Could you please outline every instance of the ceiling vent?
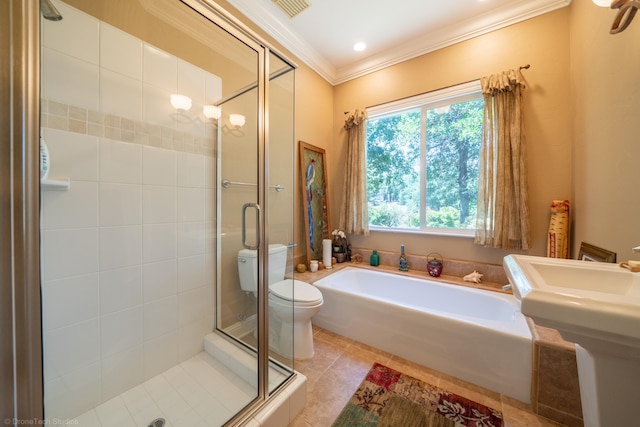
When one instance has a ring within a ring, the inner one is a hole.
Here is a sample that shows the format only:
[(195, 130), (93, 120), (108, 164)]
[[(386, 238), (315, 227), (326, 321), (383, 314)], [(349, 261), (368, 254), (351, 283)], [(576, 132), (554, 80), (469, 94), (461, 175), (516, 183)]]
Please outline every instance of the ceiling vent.
[(311, 3), (307, 0), (273, 0), (274, 3), (291, 18), (296, 16), (307, 8), (311, 6)]

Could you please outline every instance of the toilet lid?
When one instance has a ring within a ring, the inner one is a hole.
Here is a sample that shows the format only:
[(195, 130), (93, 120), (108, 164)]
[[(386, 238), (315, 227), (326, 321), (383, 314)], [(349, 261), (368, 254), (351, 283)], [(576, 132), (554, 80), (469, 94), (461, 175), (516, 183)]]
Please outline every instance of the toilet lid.
[(308, 283), (297, 280), (286, 279), (271, 285), (269, 289), (272, 294), (284, 300), (305, 303), (313, 303), (322, 301), (322, 294), (320, 290)]

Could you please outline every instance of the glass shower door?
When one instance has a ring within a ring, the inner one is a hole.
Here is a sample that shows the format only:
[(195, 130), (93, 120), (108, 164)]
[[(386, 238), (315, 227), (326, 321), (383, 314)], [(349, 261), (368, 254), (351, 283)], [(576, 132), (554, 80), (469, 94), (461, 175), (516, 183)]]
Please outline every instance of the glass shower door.
[(262, 212), (260, 208), (259, 185), (259, 120), (257, 74), (252, 74), (243, 85), (219, 102), (222, 114), (218, 124), (218, 148), (217, 233), (218, 256), (217, 261), (217, 329), (234, 338), (236, 345), (231, 350), (239, 368), (249, 373), (257, 391), (258, 369), (258, 307), (260, 259)]
[[(293, 114), (294, 68), (270, 51), (268, 65), (268, 133), (263, 150), (266, 171), (257, 166), (263, 162), (258, 154), (262, 151), (246, 133), (253, 130), (250, 126), (257, 118), (253, 116), (251, 107), (258, 93), (258, 87), (254, 84), (222, 102), (223, 111), (242, 112), (247, 118), (244, 126), (223, 125), (221, 129), (218, 160), (221, 186), (218, 197), (220, 245), (218, 303), (218, 328), (236, 340), (249, 351), (257, 352), (260, 347), (259, 336), (260, 323), (259, 308), (261, 291), (266, 293), (266, 348), (269, 355), (268, 380), (271, 393), (293, 375), (293, 307), (276, 311), (270, 301), (269, 285), (293, 276)], [(268, 279), (263, 278), (259, 266), (261, 250), (267, 251)], [(263, 203), (260, 196), (260, 189), (264, 190)], [(258, 185), (264, 175), (264, 187)], [(259, 245), (263, 238), (267, 244)], [(265, 213), (261, 207), (268, 206)]]
[[(284, 268), (284, 278), (292, 278), (294, 266), (293, 228), (294, 184), (294, 88), (294, 68), (271, 51), (269, 58), (269, 94), (268, 98), (269, 114), (269, 135), (267, 147), (268, 180), (269, 181), (267, 223), (268, 240), (270, 245), (287, 246)], [(269, 354), (272, 367), (269, 372), (270, 391), (274, 389), (285, 381), (292, 373), (294, 368), (293, 339), (293, 305), (285, 310), (281, 304), (276, 309), (270, 308), (269, 319)], [(270, 269), (281, 267), (270, 265)], [(293, 289), (284, 291), (293, 293)]]
[[(261, 47), (226, 23), (215, 24), (206, 9), (196, 11), (175, 0), (51, 0), (62, 16), (60, 21), (42, 20), (42, 136), (50, 155), (50, 172), (42, 183), (42, 271), (45, 413), (47, 419), (79, 419), (83, 425), (147, 425), (157, 418), (165, 418), (170, 425), (223, 425), (258, 398), (258, 356), (253, 352), (233, 353), (235, 347), (213, 332), (217, 322), (229, 313), (250, 317), (256, 308), (235, 282), (234, 291), (244, 305), (238, 310), (231, 299), (215, 308), (217, 285), (226, 286), (227, 274), (237, 275), (238, 225), (243, 210), (225, 210), (216, 204), (217, 197), (227, 190), (217, 176), (228, 173), (217, 169), (220, 156), (236, 159), (228, 179), (257, 184), (260, 125), (257, 90), (233, 97), (258, 80)], [(242, 205), (257, 201), (257, 187), (243, 187)], [(248, 225), (258, 212), (248, 207), (245, 213)], [(248, 227), (246, 241), (255, 245), (255, 231)]]

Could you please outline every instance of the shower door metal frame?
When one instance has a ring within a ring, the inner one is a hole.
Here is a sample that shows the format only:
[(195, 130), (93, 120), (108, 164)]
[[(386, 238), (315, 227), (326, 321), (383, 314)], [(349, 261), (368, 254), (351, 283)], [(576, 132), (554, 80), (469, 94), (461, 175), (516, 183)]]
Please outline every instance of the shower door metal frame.
[(0, 417), (5, 425), (19, 425), (21, 420), (39, 421), (44, 418), (40, 280), (40, 248), (39, 225), (40, 198), (39, 175), (40, 91), (40, 1), (9, 0), (0, 3), (0, 116), (0, 233), (3, 237), (0, 241), (0, 339), (3, 344), (0, 351), (0, 376), (3, 380), (0, 404)]

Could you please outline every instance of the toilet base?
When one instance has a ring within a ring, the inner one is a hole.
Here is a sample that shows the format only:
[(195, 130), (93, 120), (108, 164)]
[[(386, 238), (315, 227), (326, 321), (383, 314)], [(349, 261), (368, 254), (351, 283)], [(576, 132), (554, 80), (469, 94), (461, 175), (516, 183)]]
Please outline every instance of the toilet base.
[[(312, 324), (311, 320), (292, 324), (291, 322), (282, 322), (278, 317), (271, 313), (269, 317), (269, 350), (274, 352), (288, 359), (294, 359), (303, 360), (312, 358), (315, 352), (314, 349)], [(258, 332), (254, 321), (251, 334), (257, 342)]]
[(270, 342), (270, 349), (280, 355), (289, 359), (297, 359), (302, 360), (311, 358), (314, 354), (313, 336), (312, 325), (310, 319), (302, 322), (284, 322), (274, 315), (270, 315), (270, 324), (269, 328)]
[[(279, 344), (279, 348), (284, 350), (289, 353), (290, 353), (293, 348), (293, 355), (286, 355), (279, 352), (283, 356), (302, 360), (312, 358), (314, 354), (313, 334), (311, 320), (306, 321), (293, 324), (282, 322)], [(293, 328), (293, 334), (290, 333), (292, 326)]]

